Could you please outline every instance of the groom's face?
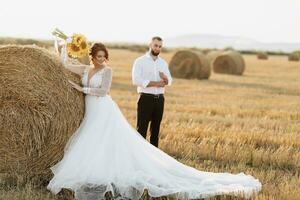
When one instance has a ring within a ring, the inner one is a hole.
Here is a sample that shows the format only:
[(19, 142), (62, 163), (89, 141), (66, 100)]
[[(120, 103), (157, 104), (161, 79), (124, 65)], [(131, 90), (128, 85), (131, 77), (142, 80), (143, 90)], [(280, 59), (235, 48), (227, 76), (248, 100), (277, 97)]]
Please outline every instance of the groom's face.
[(157, 56), (160, 54), (162, 47), (162, 41), (160, 41), (156, 39), (155, 39), (150, 43), (150, 47), (152, 55)]

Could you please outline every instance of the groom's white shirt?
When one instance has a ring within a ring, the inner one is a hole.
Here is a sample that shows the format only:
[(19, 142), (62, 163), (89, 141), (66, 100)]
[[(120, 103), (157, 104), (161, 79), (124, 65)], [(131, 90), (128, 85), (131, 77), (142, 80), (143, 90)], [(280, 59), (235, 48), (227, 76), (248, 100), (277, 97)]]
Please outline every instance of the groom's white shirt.
[(137, 92), (139, 93), (144, 92), (142, 93), (157, 94), (163, 94), (165, 90), (164, 87), (147, 87), (150, 81), (160, 81), (161, 79), (159, 75), (160, 70), (163, 73), (167, 76), (168, 80), (168, 85), (172, 85), (172, 79), (168, 66), (167, 62), (159, 56), (154, 61), (149, 52), (146, 53), (146, 54), (136, 59), (134, 62), (132, 70), (132, 80), (133, 84), (137, 86)]

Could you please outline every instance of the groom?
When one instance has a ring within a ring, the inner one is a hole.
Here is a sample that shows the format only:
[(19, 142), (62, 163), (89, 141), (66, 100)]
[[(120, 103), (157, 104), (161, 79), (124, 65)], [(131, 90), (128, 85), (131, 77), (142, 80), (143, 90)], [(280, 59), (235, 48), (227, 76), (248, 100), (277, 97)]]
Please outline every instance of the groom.
[(160, 124), (162, 119), (164, 107), (164, 93), (166, 85), (171, 85), (172, 79), (171, 75), (169, 71), (167, 62), (159, 56), (161, 51), (163, 42), (161, 38), (156, 36), (157, 37), (153, 37), (149, 45), (149, 51), (144, 55), (136, 59), (134, 62), (132, 70), (132, 81), (135, 86), (137, 86), (137, 91), (140, 95), (137, 105), (137, 131), (145, 138), (146, 138), (148, 126), (149, 122), (151, 122), (150, 127), (150, 143), (155, 146), (158, 147)]

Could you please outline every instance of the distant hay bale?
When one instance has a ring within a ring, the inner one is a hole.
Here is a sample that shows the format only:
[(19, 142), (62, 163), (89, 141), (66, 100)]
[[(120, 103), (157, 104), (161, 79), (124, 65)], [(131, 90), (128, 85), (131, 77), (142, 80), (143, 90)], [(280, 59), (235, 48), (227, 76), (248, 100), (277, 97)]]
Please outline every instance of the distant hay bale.
[(292, 52), (292, 53), (288, 55), (288, 60), (291, 61), (299, 61), (300, 59), (300, 53), (298, 52)]
[(175, 53), (175, 54), (172, 58), (169, 64), (172, 76), (179, 78), (190, 79), (207, 79), (210, 77), (211, 71), (208, 60), (207, 60), (206, 56), (199, 52), (190, 51), (184, 50)]
[(10, 45), (0, 47), (0, 85), (1, 83), (0, 101), (0, 172), (11, 173), (16, 173), (28, 176), (32, 176), (49, 172), (49, 167), (62, 158), (64, 147), (68, 139), (79, 126), (84, 114), (84, 98), (82, 94), (73, 90), (67, 80), (71, 79), (79, 84), (80, 78), (64, 69), (57, 56), (44, 49), (34, 46), (24, 46)]
[(242, 75), (245, 69), (245, 62), (242, 56), (239, 52), (233, 51), (225, 51), (216, 57), (213, 63), (213, 69), (215, 73), (229, 74), (238, 75)]
[(218, 50), (214, 50), (209, 52), (206, 54), (206, 56), (207, 58), (211, 66), (212, 66), (213, 63), (217, 56), (218, 56), (223, 52)]
[(259, 59), (266, 60), (268, 59), (268, 54), (265, 52), (258, 52), (257, 55), (258, 60)]

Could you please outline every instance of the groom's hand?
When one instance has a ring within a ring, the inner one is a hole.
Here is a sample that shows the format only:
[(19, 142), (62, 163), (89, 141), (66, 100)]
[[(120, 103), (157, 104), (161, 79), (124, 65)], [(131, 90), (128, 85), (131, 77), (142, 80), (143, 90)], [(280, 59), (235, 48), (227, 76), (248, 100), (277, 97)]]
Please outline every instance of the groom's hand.
[(161, 78), (164, 82), (166, 86), (168, 83), (168, 79), (166, 75), (162, 72), (159, 72), (160, 79)]
[(157, 82), (157, 86), (155, 87), (165, 87), (166, 84), (164, 80), (160, 80), (162, 81)]
[(146, 86), (149, 87), (164, 87), (166, 85), (164, 81), (165, 80), (161, 80), (159, 81), (150, 81), (150, 83)]

